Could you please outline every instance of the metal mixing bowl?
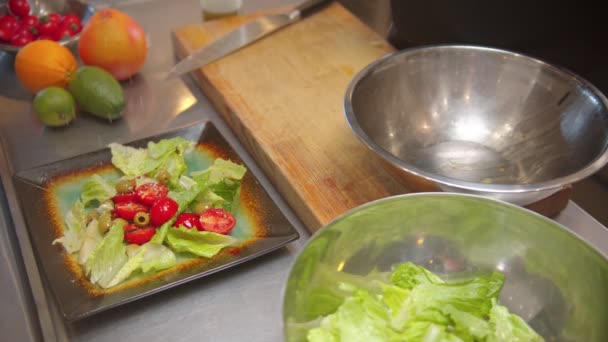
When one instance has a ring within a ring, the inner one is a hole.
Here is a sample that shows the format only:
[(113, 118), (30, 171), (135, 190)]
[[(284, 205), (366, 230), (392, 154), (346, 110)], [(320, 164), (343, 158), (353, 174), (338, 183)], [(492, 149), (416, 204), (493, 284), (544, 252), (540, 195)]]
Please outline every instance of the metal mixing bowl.
[[(63, 15), (70, 13), (76, 14), (81, 20), (83, 26), (95, 12), (95, 8), (84, 1), (78, 0), (27, 0), (31, 8), (30, 15), (42, 16), (54, 12)], [(69, 47), (74, 46), (80, 37), (80, 32), (72, 37), (59, 41), (60, 44)], [(0, 41), (0, 50), (11, 53), (15, 53), (19, 51), (21, 47), (15, 46), (8, 44), (2, 44)], [(0, 4), (0, 15), (4, 15), (8, 13), (7, 3)]]
[(598, 89), (573, 73), (529, 57), (507, 51), (473, 46), (447, 46), (443, 45), (408, 49), (385, 56), (366, 67), (351, 82), (345, 95), (345, 112), (348, 123), (358, 138), (381, 158), (388, 168), (413, 191), (445, 191), (478, 194), (522, 205), (530, 204), (596, 172), (608, 162), (608, 100)]
[(499, 301), (520, 316), (548, 341), (608, 341), (608, 268), (607, 258), (569, 230), (553, 221), (533, 212), (509, 203), (472, 195), (441, 193), (422, 193), (396, 196), (375, 201), (349, 211), (320, 230), (309, 240), (292, 265), (283, 295), (283, 327), (287, 342), (302, 341), (307, 331), (318, 324), (318, 318), (334, 311), (344, 297), (346, 284), (361, 284), (363, 276), (378, 271), (389, 271), (392, 265), (407, 261), (422, 265), (443, 277), (469, 277), (496, 270), (505, 274), (505, 283)]

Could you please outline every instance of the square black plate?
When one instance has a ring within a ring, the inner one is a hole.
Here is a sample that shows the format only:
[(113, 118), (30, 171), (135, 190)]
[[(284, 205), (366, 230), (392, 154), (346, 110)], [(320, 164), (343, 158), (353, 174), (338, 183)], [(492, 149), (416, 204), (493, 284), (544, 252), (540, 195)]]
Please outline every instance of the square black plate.
[[(111, 153), (109, 147), (100, 150), (17, 173), (14, 177), (19, 203), (39, 266), (44, 274), (61, 311), (67, 320), (76, 320), (176, 286), (250, 260), (281, 247), (299, 238), (299, 234), (279, 209), (252, 173), (248, 171), (243, 180), (240, 209), (246, 212), (248, 218), (245, 223), (253, 236), (245, 237), (234, 247), (225, 249), (211, 259), (204, 259), (177, 265), (160, 273), (105, 290), (90, 283), (80, 274), (80, 267), (61, 245), (52, 245), (52, 241), (61, 235), (60, 220), (53, 218), (64, 216), (57, 212), (57, 205), (52, 205), (59, 195), (50, 190), (58, 183), (80, 182), (98, 169), (111, 169)], [(148, 142), (178, 136), (198, 142), (197, 148), (211, 156), (227, 158), (247, 166), (211, 122), (203, 122), (162, 134), (124, 144), (136, 147), (145, 147)]]

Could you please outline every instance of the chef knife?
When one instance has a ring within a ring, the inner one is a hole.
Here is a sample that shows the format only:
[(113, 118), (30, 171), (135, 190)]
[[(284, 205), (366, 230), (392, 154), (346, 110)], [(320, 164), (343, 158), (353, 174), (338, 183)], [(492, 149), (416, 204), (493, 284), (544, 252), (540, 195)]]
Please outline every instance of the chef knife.
[(322, 6), (332, 1), (330, 0), (309, 0), (302, 3), (293, 9), (289, 10), (284, 13), (264, 16), (253, 20), (226, 34), (210, 44), (196, 51), (173, 66), (166, 77), (168, 79), (174, 78), (199, 68), (246, 46), (282, 28), (287, 26), (312, 13)]

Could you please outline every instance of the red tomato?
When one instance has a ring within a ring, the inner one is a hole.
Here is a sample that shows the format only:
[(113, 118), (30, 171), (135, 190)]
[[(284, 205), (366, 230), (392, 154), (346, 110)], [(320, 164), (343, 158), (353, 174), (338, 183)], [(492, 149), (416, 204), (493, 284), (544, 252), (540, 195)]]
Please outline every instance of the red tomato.
[(151, 240), (157, 230), (153, 227), (149, 226), (145, 227), (139, 227), (134, 224), (129, 224), (124, 226), (124, 239), (127, 243), (141, 245)]
[(14, 17), (6, 15), (0, 18), (0, 40), (6, 41), (10, 41), (14, 35), (15, 31), (19, 28), (19, 24), (18, 20)]
[(73, 32), (68, 28), (63, 27), (59, 27), (55, 32), (54, 36), (55, 40), (59, 41), (65, 39), (67, 39), (73, 36)]
[(24, 17), (23, 17), (20, 22), (20, 27), (28, 29), (37, 27), (38, 21), (38, 17), (32, 15), (28, 15)]
[(138, 200), (137, 195), (133, 192), (129, 192), (131, 193), (118, 194), (112, 198), (115, 204), (116, 203), (131, 202), (135, 202)]
[(140, 201), (145, 204), (152, 205), (161, 199), (166, 197), (169, 191), (165, 184), (152, 182), (153, 183), (146, 183), (140, 186), (136, 189), (136, 193)]
[(118, 216), (126, 220), (131, 221), (134, 217), (137, 212), (148, 212), (148, 207), (142, 204), (134, 202), (124, 202), (120, 203), (115, 203), (115, 211)]
[(12, 37), (12, 32), (0, 27), (0, 42), (9, 42)]
[(174, 216), (178, 209), (178, 205), (172, 198), (166, 197), (159, 200), (151, 207), (149, 215), (150, 215), (150, 221), (153, 226), (159, 226), (170, 220)]
[(56, 32), (58, 29), (58, 25), (57, 23), (52, 21), (47, 17), (42, 17), (39, 21), (39, 22), (36, 28), (37, 28), (38, 32), (41, 35), (45, 34), (43, 35), (55, 36)]
[(10, 11), (10, 12), (19, 17), (23, 17), (29, 14), (30, 12), (30, 6), (27, 0), (9, 0), (8, 3), (8, 7)]
[(62, 20), (61, 16), (59, 14), (55, 13), (49, 13), (47, 16), (50, 22), (51, 21), (57, 23), (59, 25)]
[(77, 15), (73, 14), (68, 14), (63, 17), (63, 18), (61, 22), (61, 26), (66, 27), (68, 27), (74, 34), (79, 33), (82, 29), (82, 24), (80, 19)]
[(223, 209), (219, 208), (211, 208), (204, 211), (200, 214), (200, 221), (205, 231), (208, 231), (226, 235), (233, 229), (236, 224), (236, 220), (234, 216), (229, 212)]
[(35, 36), (31, 33), (29, 31), (25, 30), (19, 34), (15, 34), (12, 39), (11, 38), (10, 44), (16, 46), (24, 46), (31, 42), (35, 39)]
[(181, 225), (187, 228), (192, 229), (190, 228), (195, 228), (199, 231), (203, 231), (204, 230), (198, 215), (190, 213), (181, 213), (177, 218), (174, 225), (175, 227), (179, 227)]

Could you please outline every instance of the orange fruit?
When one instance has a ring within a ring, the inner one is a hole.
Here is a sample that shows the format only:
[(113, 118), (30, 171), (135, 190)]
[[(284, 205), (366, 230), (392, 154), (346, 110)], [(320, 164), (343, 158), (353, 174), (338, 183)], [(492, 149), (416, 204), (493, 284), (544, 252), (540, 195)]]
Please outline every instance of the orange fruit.
[(65, 47), (56, 42), (49, 40), (38, 40), (30, 43), (20, 49), (15, 59), (15, 71), (18, 79), (26, 88), (35, 93), (43, 89), (51, 86), (66, 87), (72, 74), (77, 69), (77, 61), (71, 52)]
[(109, 72), (118, 80), (126, 80), (138, 72), (144, 64), (147, 56), (148, 49), (146, 35), (143, 29), (133, 18), (118, 10), (108, 8), (99, 11), (89, 19), (80, 34), (78, 46), (80, 56), (84, 64), (99, 67)]

